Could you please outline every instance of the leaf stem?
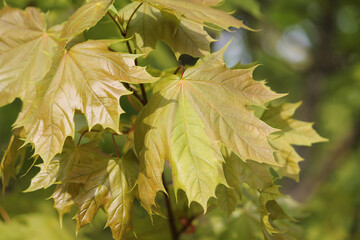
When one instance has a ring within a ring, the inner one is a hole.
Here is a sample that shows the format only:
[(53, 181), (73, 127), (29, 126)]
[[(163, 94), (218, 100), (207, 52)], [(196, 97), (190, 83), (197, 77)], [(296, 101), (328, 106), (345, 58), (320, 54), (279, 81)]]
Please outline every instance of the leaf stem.
[(116, 152), (118, 158), (120, 159), (120, 157), (119, 153), (115, 139), (114, 134), (111, 134), (114, 145)]
[(133, 12), (130, 17), (127, 23), (127, 25), (125, 31), (125, 37), (128, 32), (128, 29), (131, 21), (133, 17), (138, 10), (142, 5), (144, 3), (140, 3)]
[(148, 102), (147, 96), (144, 84), (140, 84), (140, 87), (142, 95), (143, 101), (143, 105), (146, 105)]
[(118, 28), (121, 34), (121, 35), (125, 37), (126, 34), (125, 33), (121, 26), (111, 14), (112, 13), (108, 12), (107, 13), (116, 25)]
[(181, 78), (182, 80), (185, 70), (185, 69), (183, 65), (181, 65), (174, 71), (173, 75), (174, 73), (176, 75), (181, 68), (182, 70)]
[(5, 223), (9, 223), (10, 222), (10, 218), (8, 214), (5, 209), (1, 206), (0, 207), (0, 214), (3, 219)]
[[(172, 240), (178, 240), (181, 232), (178, 232), (176, 228), (175, 218), (173, 213), (170, 200), (168, 195), (164, 194), (165, 202), (168, 214), (170, 230), (171, 230)], [(167, 183), (166, 184), (164, 173), (162, 175), (162, 179), (164, 187), (167, 193), (169, 194)]]
[(98, 130), (91, 130), (89, 131), (87, 130), (82, 133), (81, 134), (78, 141), (77, 146), (77, 148), (80, 144), (82, 138), (86, 133), (91, 132), (102, 132)]
[(124, 86), (126, 88), (130, 91), (132, 91), (135, 97), (140, 101), (142, 105), (145, 105), (146, 104), (142, 98), (140, 96), (135, 89), (134, 89), (127, 83), (122, 82), (122, 83)]
[[(132, 91), (135, 97), (144, 105), (148, 102), (146, 92), (144, 86), (144, 84), (140, 84), (140, 86), (142, 94), (142, 99), (135, 90), (127, 83), (123, 83), (123, 84), (128, 90)], [(139, 9), (142, 4), (143, 3), (140, 3), (131, 15), (129, 19), (125, 30), (123, 30), (121, 26), (117, 20), (108, 12), (107, 13), (111, 18), (114, 22), (118, 28), (121, 34), (125, 39), (128, 31), (128, 28), (130, 24), (130, 22), (138, 9)], [(133, 55), (134, 51), (132, 51), (129, 41), (130, 40), (125, 41), (129, 53)], [(137, 61), (135, 58), (135, 65), (137, 65)]]

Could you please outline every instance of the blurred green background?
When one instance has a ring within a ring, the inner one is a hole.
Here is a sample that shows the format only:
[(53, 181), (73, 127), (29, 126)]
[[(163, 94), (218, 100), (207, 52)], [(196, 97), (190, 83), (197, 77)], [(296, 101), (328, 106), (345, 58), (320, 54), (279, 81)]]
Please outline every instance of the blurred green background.
[[(360, 239), (360, 68), (360, 0), (227, 0), (218, 8), (228, 11), (236, 10), (234, 15), (245, 22), (251, 28), (259, 30), (254, 32), (239, 30), (213, 35), (219, 40), (211, 45), (214, 51), (220, 48), (233, 39), (225, 57), (228, 66), (230, 67), (240, 62), (245, 65), (254, 63), (261, 64), (255, 72), (255, 79), (266, 79), (270, 87), (277, 92), (289, 93), (287, 99), (292, 102), (304, 101), (296, 115), (298, 119), (315, 122), (315, 129), (324, 137), (330, 139), (329, 143), (318, 144), (310, 148), (296, 148), (305, 160), (301, 165), (302, 170), (299, 183), (284, 178), (282, 192), (289, 194), (298, 202), (288, 211), (302, 221), (295, 224), (304, 229), (298, 234), (297, 239), (324, 240)], [(51, 194), (51, 189), (29, 193), (22, 193), (27, 187), (38, 169), (33, 167), (27, 175), (20, 177), (31, 165), (32, 161), (26, 161), (16, 181), (11, 181), (10, 186), (0, 198), (0, 240), (17, 239), (75, 239), (75, 221), (71, 220), (72, 213), (65, 216), (63, 230), (60, 229), (56, 211), (52, 207), (52, 200), (46, 200)], [(37, 6), (50, 15), (50, 26), (65, 21), (70, 14), (84, 2), (79, 0), (7, 0), (8, 4), (15, 7)], [(10, 105), (0, 108), (0, 158), (6, 148), (11, 135), (11, 126), (14, 122), (21, 107), (21, 102), (17, 100)], [(158, 69), (174, 68), (179, 64), (165, 44), (160, 42), (156, 50), (141, 62)], [(88, 226), (81, 230), (77, 239), (111, 239), (111, 234), (108, 229), (103, 230), (106, 217), (100, 210), (92, 226)], [(85, 33), (85, 38), (119, 38), (120, 35), (112, 22), (106, 17), (96, 26)], [(215, 239), (205, 235), (207, 223), (217, 231), (222, 239), (242, 239), (235, 235), (230, 235), (231, 219), (228, 226), (217, 226), (216, 217), (209, 220), (198, 220), (204, 225), (198, 227), (198, 237), (203, 233), (203, 239)], [(135, 212), (146, 224), (150, 224), (141, 208), (137, 207)], [(131, 112), (122, 117), (128, 122), (132, 113), (124, 100), (121, 104)], [(127, 4), (127, 0), (117, 0), (115, 5), (118, 9)], [(168, 233), (153, 231), (154, 236), (166, 238)], [(192, 62), (191, 57), (181, 57), (182, 64)], [(77, 118), (77, 127), (80, 128), (84, 123), (82, 118)], [(108, 148), (106, 138), (103, 148)], [(123, 139), (118, 139), (121, 145)]]

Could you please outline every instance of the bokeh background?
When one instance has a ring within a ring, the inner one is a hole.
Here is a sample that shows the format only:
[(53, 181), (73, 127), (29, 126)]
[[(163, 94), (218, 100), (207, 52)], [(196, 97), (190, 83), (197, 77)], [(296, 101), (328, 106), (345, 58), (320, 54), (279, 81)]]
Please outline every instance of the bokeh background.
[[(257, 31), (236, 30), (212, 36), (219, 40), (211, 44), (214, 51), (220, 48), (233, 39), (225, 56), (226, 63), (230, 67), (240, 62), (244, 65), (261, 64), (255, 72), (255, 79), (266, 79), (270, 87), (277, 92), (288, 93), (287, 99), (292, 102), (303, 101), (302, 105), (295, 115), (298, 119), (315, 122), (314, 128), (324, 137), (328, 138), (330, 142), (315, 145), (310, 148), (296, 148), (305, 161), (300, 164), (302, 169), (299, 183), (284, 178), (282, 192), (291, 195), (295, 200), (289, 214), (301, 220), (296, 225), (304, 230), (298, 230), (298, 239), (324, 240), (360, 239), (360, 0), (227, 0), (219, 8), (229, 12), (235, 9), (235, 16)], [(2, 196), (0, 194), (0, 240), (17, 239), (75, 239), (75, 222), (71, 218), (71, 213), (65, 216), (63, 230), (59, 226), (58, 217), (51, 200), (46, 200), (51, 194), (51, 189), (28, 193), (23, 193), (38, 170), (33, 168), (23, 176), (33, 162), (28, 160)], [(50, 26), (65, 21), (70, 14), (84, 2), (79, 0), (7, 0), (8, 4), (15, 7), (37, 6), (50, 15)], [(21, 102), (17, 100), (10, 105), (0, 108), (0, 158), (6, 148), (11, 135), (11, 126), (14, 122), (21, 107)], [(169, 49), (164, 43), (159, 42), (156, 50), (143, 60), (143, 64), (150, 64), (153, 68), (162, 69), (177, 67), (178, 63)], [(92, 227), (88, 226), (81, 230), (77, 239), (111, 239), (110, 231), (103, 229), (106, 217), (101, 211), (97, 215)], [(106, 17), (96, 26), (85, 33), (86, 38), (119, 38), (120, 36), (112, 22)], [(127, 4), (128, 0), (118, 0), (115, 5), (118, 9)], [(195, 60), (184, 55), (181, 59), (183, 64), (191, 63)], [(127, 116), (123, 116), (126, 121), (130, 121), (131, 111)], [(83, 120), (79, 118), (77, 123), (81, 125)], [(225, 234), (222, 239), (230, 239)], [(105, 138), (104, 149), (108, 144)], [(119, 145), (124, 142), (119, 138)], [(160, 234), (154, 230), (152, 234)]]

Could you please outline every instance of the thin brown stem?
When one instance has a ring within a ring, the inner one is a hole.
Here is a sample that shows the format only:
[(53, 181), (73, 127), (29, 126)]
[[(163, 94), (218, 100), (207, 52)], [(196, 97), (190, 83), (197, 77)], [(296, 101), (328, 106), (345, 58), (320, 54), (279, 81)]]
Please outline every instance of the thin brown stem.
[(124, 83), (124, 82), (122, 83), (127, 90), (132, 91), (134, 95), (142, 104), (142, 105), (146, 105), (145, 104), (143, 100), (140, 96), (135, 89), (133, 89), (128, 83)]
[[(170, 200), (168, 195), (164, 194), (165, 202), (168, 214), (170, 230), (171, 230), (172, 240), (178, 240), (180, 235), (176, 228), (176, 222), (172, 209)], [(167, 193), (169, 194), (168, 188), (165, 179), (164, 172), (162, 175), (162, 179), (164, 187)]]
[[(187, 223), (183, 225), (179, 232), (178, 233), (179, 237), (182, 233), (186, 232), (187, 229), (191, 226), (192, 226), (193, 221), (203, 215), (203, 212), (201, 212), (187, 219)], [(212, 205), (207, 208), (207, 212), (209, 212), (215, 209), (216, 209), (216, 205), (214, 204)]]
[(131, 95), (127, 95), (127, 98), (131, 106), (138, 112), (140, 112), (140, 110), (133, 102), (130, 96)]
[(140, 84), (140, 87), (142, 95), (143, 100), (143, 104), (146, 105), (148, 102), (147, 96), (144, 84)]
[(121, 34), (121, 35), (125, 37), (126, 33), (124, 31), (121, 26), (111, 14), (112, 13), (107, 12), (107, 13), (116, 25), (118, 28)]
[(128, 32), (128, 29), (131, 21), (133, 17), (140, 7), (141, 7), (143, 3), (140, 3), (135, 10), (134, 10), (129, 19), (125, 30), (125, 37)]
[[(125, 30), (123, 30), (121, 26), (117, 20), (108, 12), (107, 13), (114, 22), (118, 28), (121, 34), (124, 38), (126, 38), (128, 31), (129, 26), (131, 21), (133, 17), (137, 11), (141, 6), (144, 3), (140, 3), (136, 8), (131, 15), (129, 19)], [(140, 84), (141, 91), (142, 95), (142, 99), (139, 95), (128, 83), (123, 83), (123, 84), (128, 90), (132, 91), (135, 97), (145, 106), (148, 101), (146, 93), (144, 86), (144, 84)], [(130, 54), (136, 53), (136, 50), (133, 51), (130, 44), (129, 40), (126, 40), (125, 43)], [(137, 63), (137, 59), (135, 59), (135, 65), (139, 65)]]
[(5, 223), (6, 223), (10, 222), (10, 218), (8, 214), (5, 209), (1, 206), (0, 207), (0, 215), (3, 219)]
[(118, 158), (120, 158), (120, 157), (117, 145), (115, 139), (114, 134), (111, 134), (113, 142), (116, 152)]
[(85, 131), (82, 133), (81, 134), (78, 141), (77, 146), (78, 147), (79, 146), (83, 136), (87, 133), (90, 132), (101, 132), (98, 130), (91, 130), (89, 131)]
[(185, 69), (183, 65), (181, 65), (174, 71), (173, 75), (174, 73), (176, 75), (181, 68), (182, 70), (181, 78), (182, 80), (185, 70)]

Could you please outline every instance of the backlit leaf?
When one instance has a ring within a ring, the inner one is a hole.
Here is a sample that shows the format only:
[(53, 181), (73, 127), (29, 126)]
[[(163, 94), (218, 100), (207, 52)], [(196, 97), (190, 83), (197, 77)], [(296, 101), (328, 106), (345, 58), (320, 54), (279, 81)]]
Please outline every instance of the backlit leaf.
[(24, 138), (24, 129), (22, 128), (20, 129), (15, 129), (13, 134), (10, 140), (8, 147), (3, 156), (0, 163), (0, 174), (2, 186), (2, 191), (4, 192), (6, 187), (7, 187), (11, 178), (15, 178), (17, 166), (18, 162), (20, 167), (25, 159), (26, 149), (23, 145), (24, 141), (20, 139)]
[(287, 176), (297, 180), (300, 169), (298, 163), (303, 160), (296, 152), (292, 145), (310, 146), (314, 143), (327, 141), (327, 139), (321, 137), (312, 127), (313, 123), (301, 121), (291, 118), (301, 103), (299, 102), (294, 104), (288, 103), (283, 103), (279, 105), (271, 104), (264, 113), (261, 119), (273, 127), (280, 129), (282, 131), (274, 133), (269, 136), (269, 140), (272, 146), (279, 150), (274, 154), (279, 163), (285, 167), (279, 169), (279, 173), (283, 176)]
[(267, 141), (267, 136), (275, 130), (254, 116), (252, 112), (246, 108), (249, 104), (261, 106), (266, 102), (282, 96), (271, 91), (261, 82), (253, 81), (252, 76), (253, 69), (229, 70), (222, 61), (225, 48), (219, 51), (199, 60), (195, 66), (187, 69), (182, 77), (172, 75), (161, 79), (154, 89), (154, 95), (139, 115), (135, 132), (135, 148), (140, 158), (140, 172), (138, 181), (140, 198), (146, 209), (150, 211), (157, 191), (164, 190), (161, 180), (161, 176), (165, 160), (169, 160), (172, 170), (174, 187), (175, 191), (182, 189), (186, 192), (190, 203), (194, 201), (198, 202), (206, 209), (207, 200), (215, 194), (215, 189), (219, 183), (226, 184), (222, 168), (223, 158), (220, 151), (219, 141), (233, 151), (243, 160), (251, 159), (255, 161), (277, 165), (273, 155), (273, 149)]
[[(182, 19), (179, 21), (168, 13), (162, 12), (145, 2), (138, 10), (130, 22), (128, 36), (135, 36), (131, 39), (134, 41), (136, 47), (146, 54), (155, 49), (157, 40), (161, 40), (167, 43), (178, 58), (182, 54), (188, 54), (195, 57), (200, 57), (204, 56), (210, 52), (210, 44), (213, 40), (203, 28), (203, 25), (195, 22), (192, 22), (186, 19)], [(140, 3), (135, 2), (130, 4), (120, 11), (119, 14), (124, 17), (125, 21), (129, 19), (131, 14)]]
[(68, 20), (64, 26), (63, 30), (62, 30), (60, 38), (67, 42), (74, 37), (93, 26), (104, 16), (109, 8), (112, 4), (114, 0), (94, 0), (85, 4), (76, 11)]
[(0, 10), (0, 106), (11, 103), (15, 98), (19, 98), (25, 101), (32, 99), (35, 93), (35, 84), (44, 77), (46, 73), (49, 69), (51, 64), (51, 58), (57, 46), (57, 39), (61, 29), (61, 25), (48, 29), (46, 22), (46, 15), (35, 8), (30, 7), (23, 10), (12, 8), (7, 6)]
[(62, 219), (64, 214), (70, 212), (71, 208), (75, 204), (74, 199), (78, 194), (81, 186), (80, 184), (72, 183), (64, 183), (66, 184), (61, 184), (57, 185), (55, 190), (52, 196), (51, 196), (54, 200), (54, 208), (58, 211), (60, 222), (61, 227), (62, 225)]
[(225, 177), (229, 187), (223, 185), (219, 185), (216, 190), (216, 194), (218, 201), (218, 207), (222, 210), (227, 213), (228, 217), (231, 215), (242, 196), (242, 191), (241, 187), (242, 181), (240, 172), (242, 171), (239, 165), (241, 161), (235, 154), (229, 151), (224, 148), (222, 151), (225, 162), (223, 166)]
[(204, 5), (210, 6), (214, 6), (218, 5), (222, 2), (224, 2), (224, 0), (185, 0), (187, 1), (197, 3)]
[(181, 20), (184, 18), (189, 20), (195, 22), (202, 24), (207, 24), (209, 23), (220, 27), (224, 29), (228, 29), (230, 27), (243, 28), (250, 29), (240, 21), (229, 14), (221, 11), (199, 3), (199, 1), (179, 0), (141, 0), (141, 2), (150, 4), (154, 7), (159, 9), (170, 13), (174, 15)]
[[(138, 165), (136, 157), (131, 151), (121, 159), (112, 159), (106, 162), (105, 166), (102, 162), (96, 160), (89, 164), (79, 164), (78, 169), (80, 170), (80, 174), (75, 170), (69, 181), (76, 181), (78, 176), (80, 182), (84, 184), (80, 193), (74, 200), (79, 208), (75, 217), (78, 224), (78, 229), (91, 222), (99, 208), (103, 205), (108, 216), (106, 226), (110, 227), (112, 231), (114, 239), (122, 239), (126, 233), (132, 229), (132, 219), (134, 198), (135, 198), (134, 188), (138, 173)], [(81, 168), (89, 168), (95, 170), (86, 179), (81, 172)]]
[(60, 153), (65, 140), (67, 136), (74, 137), (74, 123), (73, 119), (76, 108), (85, 114), (90, 129), (99, 123), (104, 128), (110, 128), (119, 134), (119, 120), (120, 114), (124, 111), (120, 108), (119, 99), (122, 95), (131, 94), (119, 81), (137, 84), (143, 82), (151, 82), (157, 80), (147, 73), (144, 68), (135, 66), (134, 60), (139, 56), (109, 51), (107, 47), (115, 41), (109, 40), (98, 41), (89, 41), (77, 44), (68, 51), (59, 51), (53, 62), (51, 69), (44, 79), (37, 85), (37, 98), (30, 111), (24, 115), (21, 115), (16, 124), (25, 127), (27, 139), (26, 142), (34, 143), (35, 149), (35, 155), (39, 154), (47, 165), (50, 160), (58, 153)]

